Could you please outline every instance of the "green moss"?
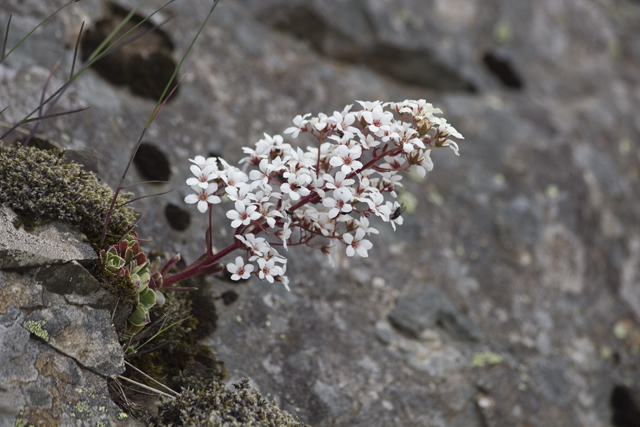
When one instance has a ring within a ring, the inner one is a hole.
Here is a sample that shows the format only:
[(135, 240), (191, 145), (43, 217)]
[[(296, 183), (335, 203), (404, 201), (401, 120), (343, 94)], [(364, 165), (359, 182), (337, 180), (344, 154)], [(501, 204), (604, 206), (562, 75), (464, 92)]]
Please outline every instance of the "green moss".
[[(6, 204), (21, 216), (24, 226), (30, 228), (49, 221), (59, 220), (79, 227), (97, 249), (101, 237), (105, 216), (109, 209), (114, 192), (105, 185), (100, 184), (92, 173), (83, 171), (77, 163), (67, 163), (61, 150), (42, 150), (31, 147), (16, 147), (0, 147), (0, 204)], [(134, 227), (135, 217), (133, 209), (126, 206), (114, 210), (107, 233), (108, 243), (112, 244)], [(129, 201), (130, 194), (118, 196), (117, 206)]]
[(268, 427), (272, 426), (293, 427), (302, 427), (307, 426), (279, 408), (275, 403), (271, 404), (261, 396), (257, 390), (249, 391), (250, 386), (248, 379), (244, 379), (240, 382), (234, 384), (235, 390), (230, 390), (223, 384), (216, 382), (209, 384), (206, 388), (196, 391), (189, 389), (185, 390), (176, 398), (163, 402), (159, 409), (158, 418), (155, 425), (159, 427), (169, 426), (212, 425), (223, 427)]

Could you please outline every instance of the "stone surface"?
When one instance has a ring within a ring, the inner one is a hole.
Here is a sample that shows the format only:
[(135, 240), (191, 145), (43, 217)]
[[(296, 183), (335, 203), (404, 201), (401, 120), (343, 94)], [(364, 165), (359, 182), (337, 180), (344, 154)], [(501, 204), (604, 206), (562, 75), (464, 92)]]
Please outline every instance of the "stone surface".
[[(348, 0), (247, 0), (221, 3), (183, 67), (180, 92), (162, 111), (144, 138), (170, 159), (172, 193), (139, 201), (137, 206), (144, 214), (138, 234), (154, 239), (148, 245), (165, 253), (180, 253), (189, 264), (203, 249), (207, 219), (192, 208), (190, 226), (182, 231), (167, 227), (166, 205), (183, 206), (190, 157), (217, 153), (233, 163), (242, 156), (241, 148), (267, 134), (282, 133), (296, 114), (338, 111), (355, 100), (427, 98), (466, 136), (459, 159), (447, 151), (433, 153), (435, 168), (424, 180), (406, 180), (404, 190), (416, 196), (417, 206), (396, 233), (383, 228), (368, 259), (350, 259), (339, 253), (335, 270), (327, 266), (324, 255), (294, 247), (288, 252), (291, 293), (276, 285), (251, 281), (237, 285), (210, 278), (212, 299), (232, 289), (240, 299), (226, 306), (220, 298), (218, 330), (205, 340), (228, 365), (231, 382), (247, 375), (266, 397), (277, 397), (280, 406), (312, 425), (356, 426), (387, 425), (481, 426), (528, 425), (602, 426), (633, 416), (640, 401), (638, 350), (640, 346), (640, 184), (640, 6), (637, 2), (584, 0), (517, 2), (506, 0)], [(40, 132), (72, 149), (97, 149), (101, 179), (115, 186), (127, 163), (128, 155), (155, 104), (107, 83), (91, 71), (77, 80), (58, 105), (68, 109), (92, 105), (92, 110), (43, 123)], [(53, 77), (51, 88), (61, 84), (71, 64), (73, 45), (82, 20), (90, 26), (105, 16), (98, 3), (77, 2), (54, 18), (0, 65), (0, 103), (12, 107), (3, 113), (3, 121), (18, 121), (36, 105), (49, 70), (59, 58), (65, 71)], [(461, 340), (440, 326), (419, 326), (419, 340), (400, 331), (389, 322), (389, 313), (400, 310), (420, 284), (438, 287), (459, 315), (479, 327), (479, 341)], [(13, 14), (8, 46), (12, 46), (57, 4), (9, 0), (0, 12), (0, 23)], [(176, 56), (184, 52), (209, 5), (177, 2), (169, 6), (180, 15), (163, 27), (174, 43)], [(216, 247), (231, 242), (225, 206), (214, 209)], [(136, 186), (137, 196), (163, 192), (168, 186)], [(35, 304), (37, 294), (21, 294), (25, 304)], [(137, 170), (131, 171), (127, 183), (143, 181)], [(133, 0), (118, 3), (131, 9)]]
[[(38, 236), (38, 245), (27, 245), (13, 250), (14, 234), (0, 234), (0, 244), (5, 250), (3, 259), (28, 260), (16, 269), (16, 264), (3, 264), (0, 270), (0, 360), (6, 361), (0, 367), (0, 426), (31, 425), (137, 425), (110, 399), (107, 380), (124, 372), (124, 359), (111, 316), (117, 305), (117, 299), (110, 294), (73, 258), (74, 254), (81, 260), (95, 258), (79, 250), (74, 251), (67, 248), (83, 248), (81, 234), (56, 224), (18, 238), (22, 241)], [(62, 258), (67, 264), (39, 265), (35, 262), (61, 262)], [(41, 247), (66, 249), (53, 252), (39, 251)], [(12, 214), (5, 209), (6, 218)]]
[(20, 224), (20, 220), (13, 211), (5, 207), (0, 207), (0, 262), (0, 268), (13, 268), (28, 267), (37, 265), (63, 263), (73, 260), (85, 261), (97, 259), (95, 252), (87, 241), (83, 241), (82, 234), (68, 226), (60, 223), (51, 223), (32, 232), (25, 230)]

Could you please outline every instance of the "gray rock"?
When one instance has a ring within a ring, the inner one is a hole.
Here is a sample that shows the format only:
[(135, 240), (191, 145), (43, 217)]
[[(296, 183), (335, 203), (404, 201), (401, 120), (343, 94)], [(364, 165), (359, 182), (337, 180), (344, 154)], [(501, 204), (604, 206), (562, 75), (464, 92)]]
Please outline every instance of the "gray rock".
[[(465, 135), (460, 158), (443, 149), (433, 152), (435, 168), (424, 180), (406, 179), (403, 189), (416, 196), (416, 212), (404, 214), (405, 223), (396, 234), (383, 228), (366, 260), (337, 255), (337, 269), (326, 268), (325, 256), (297, 247), (288, 251), (292, 299), (281, 298), (282, 286), (256, 282), (234, 285), (209, 277), (214, 297), (232, 289), (241, 297), (231, 306), (219, 306), (218, 330), (202, 341), (216, 349), (233, 378), (252, 377), (264, 394), (281, 397), (284, 408), (311, 424), (340, 426), (487, 425), (603, 426), (626, 414), (610, 403), (615, 390), (640, 405), (640, 369), (635, 351), (640, 330), (640, 250), (639, 157), (640, 117), (639, 10), (626, 3), (589, 0), (520, 2), (505, 0), (313, 0), (244, 0), (221, 3), (182, 68), (186, 75), (178, 95), (164, 107), (145, 136), (166, 154), (172, 169), (172, 194), (138, 200), (137, 208), (145, 214), (137, 230), (157, 251), (181, 254), (188, 264), (201, 255), (208, 218), (190, 207), (191, 226), (183, 231), (171, 229), (164, 215), (166, 204), (180, 205), (188, 192), (189, 158), (212, 151), (235, 163), (242, 155), (241, 149), (267, 134), (282, 133), (296, 114), (331, 112), (357, 100), (424, 98), (443, 109), (445, 117)], [(42, 123), (39, 133), (72, 149), (96, 149), (103, 181), (116, 186), (127, 163), (129, 152), (154, 106), (90, 72), (80, 77), (57, 105), (64, 110), (92, 105), (92, 110)], [(11, 105), (1, 119), (14, 123), (34, 107), (51, 67), (60, 57), (66, 74), (81, 21), (95, 22), (103, 16), (100, 5), (78, 1), (46, 24), (0, 65), (0, 105)], [(409, 293), (421, 294), (414, 283), (437, 283), (449, 302), (439, 302), (454, 320), (445, 328), (433, 325), (433, 317), (397, 316), (421, 341), (399, 332), (387, 319)], [(13, 14), (8, 46), (12, 46), (57, 6), (48, 2), (8, 0), (3, 3), (0, 23)], [(179, 18), (165, 26), (178, 54), (184, 52), (209, 5), (196, 2), (174, 2)], [(224, 205), (214, 210), (214, 245), (222, 248), (231, 240)], [(456, 312), (473, 321), (483, 333), (478, 341), (451, 339), (463, 325)], [(1, 288), (0, 310), (7, 310), (1, 326), (21, 319), (2, 301), (18, 288), (10, 283)], [(32, 310), (38, 309), (44, 290), (37, 287), (15, 296)], [(136, 196), (154, 194), (156, 187), (136, 186)], [(313, 385), (321, 383), (340, 394), (337, 400)], [(128, 173), (127, 184), (143, 181), (136, 169)], [(62, 84), (65, 78), (55, 74), (50, 87)], [(311, 351), (310, 365), (296, 357)], [(117, 3), (132, 9), (135, 0), (122, 0)], [(342, 397), (351, 404), (347, 413), (340, 406)]]
[(34, 281), (41, 284), (48, 292), (61, 295), (70, 304), (89, 307), (95, 309), (110, 311), (110, 316), (116, 329), (122, 328), (132, 311), (132, 304), (120, 300), (100, 283), (85, 269), (75, 260), (61, 265), (49, 265), (34, 269), (35, 274)]
[(0, 207), (0, 269), (27, 267), (45, 264), (63, 263), (73, 260), (83, 261), (94, 260), (98, 257), (86, 240), (82, 238), (82, 234), (68, 226), (61, 223), (51, 223), (30, 232), (19, 226), (20, 221), (17, 216), (10, 208)]
[(62, 353), (74, 359), (82, 366), (98, 374), (113, 378), (125, 371), (123, 353), (118, 341), (116, 332), (110, 324), (111, 320), (109, 314), (106, 310), (97, 310), (87, 307), (77, 307), (73, 305), (63, 307), (56, 307), (33, 311), (26, 316), (24, 325), (31, 333)]
[(389, 315), (389, 319), (394, 326), (416, 339), (420, 339), (427, 329), (441, 328), (455, 339), (468, 340), (479, 340), (481, 335), (479, 328), (469, 319), (461, 314), (443, 291), (434, 285), (425, 285), (418, 287), (419, 291), (406, 294), (399, 297), (393, 310)]
[[(107, 380), (124, 372), (123, 354), (110, 315), (116, 309), (117, 299), (102, 287), (78, 262), (95, 258), (95, 252), (82, 241), (82, 236), (68, 227), (56, 224), (27, 233), (22, 230), (0, 235), (0, 242), (7, 257), (0, 270), (0, 360), (10, 362), (0, 364), (0, 426), (31, 425), (137, 425), (110, 398)], [(6, 209), (0, 212), (6, 219), (12, 216)]]

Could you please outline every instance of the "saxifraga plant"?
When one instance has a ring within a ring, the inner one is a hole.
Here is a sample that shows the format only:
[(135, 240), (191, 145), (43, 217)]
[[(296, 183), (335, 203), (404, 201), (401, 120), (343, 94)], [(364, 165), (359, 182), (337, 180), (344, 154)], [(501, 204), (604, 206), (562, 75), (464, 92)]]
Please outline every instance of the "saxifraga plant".
[[(352, 104), (330, 115), (321, 113), (315, 117), (297, 115), (293, 120), (294, 126), (284, 130), (294, 138), (303, 133), (309, 133), (318, 143), (303, 150), (284, 142), (282, 135), (266, 136), (255, 144), (255, 148), (245, 147), (244, 171), (218, 158), (198, 156), (191, 160), (193, 177), (186, 182), (196, 192), (185, 197), (185, 203), (196, 204), (199, 212), (209, 214), (209, 226), (205, 236), (207, 252), (181, 272), (163, 278), (164, 288), (199, 273), (209, 274), (222, 271), (226, 267), (219, 261), (236, 250), (245, 253), (225, 265), (233, 280), (248, 279), (252, 274), (270, 282), (282, 282), (289, 290), (285, 259), (275, 248), (303, 245), (317, 248), (329, 256), (336, 244), (344, 245), (347, 256), (367, 257), (372, 244), (366, 237), (379, 231), (370, 225), (370, 216), (377, 216), (394, 228), (403, 222), (403, 206), (394, 200), (402, 179), (401, 172), (413, 169), (422, 177), (433, 168), (429, 150), (439, 147), (450, 147), (458, 156), (458, 144), (449, 138), (464, 138), (445, 119), (437, 116), (442, 111), (423, 100), (407, 100), (398, 103), (366, 102), (358, 101), (363, 109), (351, 112)], [(212, 242), (213, 220), (211, 206), (222, 202), (224, 196), (235, 204), (226, 214), (235, 230), (232, 243), (215, 253)]]

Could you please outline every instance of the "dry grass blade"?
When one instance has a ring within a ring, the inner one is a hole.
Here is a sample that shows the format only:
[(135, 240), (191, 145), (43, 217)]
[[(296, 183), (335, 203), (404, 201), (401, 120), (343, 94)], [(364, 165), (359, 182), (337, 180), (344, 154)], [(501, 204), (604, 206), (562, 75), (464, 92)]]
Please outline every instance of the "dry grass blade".
[(123, 376), (118, 376), (118, 379), (124, 380), (137, 386), (141, 388), (152, 392), (167, 398), (171, 398), (175, 396), (173, 396), (169, 394), (153, 388), (146, 385), (133, 380)]
[(153, 382), (159, 385), (170, 392), (177, 396), (180, 394), (173, 390), (168, 387), (142, 371), (130, 363), (126, 361), (125, 360), (125, 364)]

